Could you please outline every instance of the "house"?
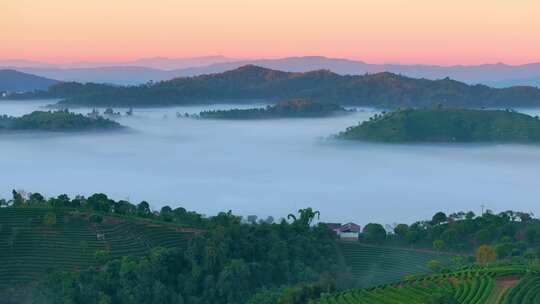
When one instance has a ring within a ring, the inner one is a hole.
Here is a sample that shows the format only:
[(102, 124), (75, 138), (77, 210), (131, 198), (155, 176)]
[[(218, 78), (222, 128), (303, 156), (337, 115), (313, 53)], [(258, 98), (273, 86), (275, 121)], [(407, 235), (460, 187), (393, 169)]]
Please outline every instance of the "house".
[(361, 230), (361, 226), (351, 222), (341, 226), (339, 234), (340, 239), (347, 240), (358, 240)]
[(340, 239), (345, 240), (358, 240), (361, 230), (361, 226), (351, 222), (346, 224), (336, 223), (325, 223), (325, 225), (337, 234)]

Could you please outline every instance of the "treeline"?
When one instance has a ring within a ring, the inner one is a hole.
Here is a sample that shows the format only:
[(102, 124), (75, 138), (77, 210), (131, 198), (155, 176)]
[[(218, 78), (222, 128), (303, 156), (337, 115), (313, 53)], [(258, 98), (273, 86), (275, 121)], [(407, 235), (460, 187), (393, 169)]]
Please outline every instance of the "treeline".
[(126, 200), (114, 200), (102, 193), (96, 193), (86, 197), (81, 195), (71, 198), (67, 194), (62, 194), (56, 197), (46, 198), (41, 193), (26, 193), (23, 191), (12, 190), (12, 199), (0, 199), (0, 207), (23, 208), (66, 208), (91, 213), (90, 219), (96, 221), (100, 221), (103, 215), (113, 215), (137, 217), (179, 224), (183, 226), (204, 228), (208, 226), (208, 219), (202, 215), (192, 211), (187, 211), (184, 207), (172, 208), (167, 205), (158, 210), (152, 210), (150, 205), (147, 201), (142, 201), (138, 204), (134, 204)]
[(533, 218), (531, 213), (508, 211), (494, 214), (489, 210), (478, 217), (472, 212), (460, 212), (447, 215), (442, 212), (436, 213), (431, 220), (416, 222), (410, 225), (404, 224), (397, 224), (389, 230), (384, 228), (381, 224), (371, 223), (365, 226), (363, 230), (363, 241), (367, 242), (391, 245), (408, 246), (415, 246), (421, 248), (430, 248), (434, 250), (467, 253), (472, 253), (483, 245), (491, 248), (498, 259), (502, 259), (525, 256), (529, 254), (540, 257), (540, 220)]
[(92, 117), (88, 117), (81, 114), (76, 114), (63, 109), (58, 111), (35, 111), (29, 114), (24, 115), (20, 117), (15, 117), (4, 115), (0, 117), (0, 131), (4, 130), (11, 131), (33, 130), (46, 131), (79, 131), (103, 129), (118, 129), (123, 127), (118, 123), (100, 116)]
[(334, 115), (340, 113), (344, 113), (348, 112), (346, 109), (336, 104), (315, 102), (301, 99), (283, 101), (275, 105), (267, 106), (264, 108), (240, 109), (222, 110), (213, 110), (200, 112), (199, 118), (216, 119), (258, 119), (281, 118), (321, 117)]
[(248, 65), (234, 70), (221, 73), (181, 78), (137, 86), (125, 87), (91, 84), (61, 83), (50, 88), (49, 91), (10, 96), (9, 98), (65, 98), (60, 104), (95, 106), (158, 106), (192, 104), (203, 104), (232, 101), (249, 103), (255, 100), (278, 100), (298, 98), (344, 105), (388, 107), (426, 106), (441, 103), (447, 106), (466, 107), (503, 107), (540, 106), (540, 90), (533, 87), (516, 87), (497, 89), (481, 85), (471, 85), (448, 79), (434, 80), (416, 79), (390, 73), (381, 73), (358, 76), (343, 76), (324, 70), (301, 73), (292, 73), (272, 70), (256, 66)]

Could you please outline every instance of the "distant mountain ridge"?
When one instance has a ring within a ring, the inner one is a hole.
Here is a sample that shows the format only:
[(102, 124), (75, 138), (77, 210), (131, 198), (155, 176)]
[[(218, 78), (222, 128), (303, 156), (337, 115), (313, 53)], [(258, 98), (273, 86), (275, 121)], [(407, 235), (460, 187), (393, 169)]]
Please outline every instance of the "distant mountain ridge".
[(407, 107), (432, 106), (436, 104), (464, 107), (540, 107), (540, 90), (532, 87), (515, 87), (503, 89), (496, 89), (481, 85), (470, 85), (446, 78), (439, 80), (416, 79), (387, 72), (362, 75), (340, 75), (327, 70), (318, 70), (306, 72), (287, 72), (251, 65), (247, 65), (226, 72), (187, 77), (176, 78), (172, 80), (128, 87), (90, 84), (64, 83), (52, 86), (48, 91), (11, 97), (16, 98), (64, 98), (61, 106), (159, 106), (218, 103), (223, 102), (250, 103), (256, 100), (277, 101), (296, 98), (354, 106)]
[[(292, 72), (304, 72), (321, 69), (326, 69), (341, 75), (362, 75), (368, 73), (390, 72), (416, 78), (439, 79), (449, 77), (470, 84), (484, 84), (499, 87), (505, 87), (513, 85), (530, 85), (540, 87), (540, 63), (517, 65), (496, 64), (443, 66), (431, 65), (371, 64), (360, 61), (318, 56), (292, 57), (277, 59), (240, 60), (219, 56), (208, 56), (206, 57), (180, 59), (158, 58), (150, 58), (118, 63), (83, 63), (68, 65), (48, 65), (44, 63), (20, 62), (14, 68), (24, 72), (65, 81), (94, 82), (127, 85), (141, 84), (150, 81), (169, 80), (176, 77), (191, 76), (222, 72), (250, 64), (277, 70)], [(13, 60), (9, 62), (0, 60), (0, 67), (10, 63), (17, 64)]]
[(0, 70), (0, 91), (17, 92), (26, 91), (43, 90), (47, 90), (51, 86), (59, 83), (59, 81), (55, 80), (24, 73), (14, 70), (10, 70)]

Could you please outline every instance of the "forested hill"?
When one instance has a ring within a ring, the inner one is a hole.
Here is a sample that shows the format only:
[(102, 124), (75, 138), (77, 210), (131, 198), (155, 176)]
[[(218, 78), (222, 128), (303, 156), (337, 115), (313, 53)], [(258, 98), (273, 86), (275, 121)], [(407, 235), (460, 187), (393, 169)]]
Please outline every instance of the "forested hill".
[(386, 72), (359, 76), (343, 76), (324, 70), (301, 73), (293, 73), (273, 70), (251, 65), (247, 65), (228, 72), (176, 79), (132, 87), (116, 87), (107, 85), (63, 83), (53, 87), (45, 92), (15, 96), (11, 98), (65, 98), (61, 103), (67, 105), (110, 106), (148, 106), (227, 102), (247, 102), (258, 99), (275, 100), (302, 98), (315, 101), (335, 103), (346, 105), (388, 107), (423, 106), (438, 104), (465, 107), (511, 107), (540, 106), (540, 90), (533, 87), (516, 87), (501, 89), (496, 89), (481, 85), (470, 85), (449, 79), (433, 80), (410, 78)]
[(294, 100), (283, 101), (275, 105), (267, 106), (264, 108), (240, 109), (202, 111), (198, 116), (199, 118), (214, 119), (232, 119), (236, 120), (249, 119), (265, 119), (288, 118), (302, 118), (325, 117), (339, 114), (343, 114), (351, 112), (338, 105), (330, 103), (321, 103), (309, 101), (307, 100), (298, 99)]
[(376, 115), (368, 120), (339, 134), (338, 138), (353, 140), (361, 140), (387, 142), (498, 142), (540, 143), (540, 120), (536, 117), (507, 110), (484, 110), (466, 109), (424, 108), (422, 109), (401, 109), (381, 115)]
[(96, 130), (111, 130), (125, 128), (117, 122), (99, 116), (95, 117), (85, 116), (81, 114), (71, 113), (64, 109), (59, 111), (35, 111), (29, 114), (24, 115), (20, 117), (15, 117), (4, 115), (0, 116), (0, 133), (15, 131), (37, 131), (60, 132), (91, 131)]

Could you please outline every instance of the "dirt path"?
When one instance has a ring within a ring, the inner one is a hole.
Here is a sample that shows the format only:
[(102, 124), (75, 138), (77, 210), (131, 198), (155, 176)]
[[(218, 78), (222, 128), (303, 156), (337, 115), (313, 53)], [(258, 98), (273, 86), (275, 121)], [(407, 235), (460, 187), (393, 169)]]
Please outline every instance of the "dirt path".
[(514, 276), (509, 276), (505, 277), (495, 278), (495, 285), (490, 295), (490, 296), (486, 302), (486, 304), (499, 304), (506, 290), (507, 290), (513, 287), (520, 281), (520, 277)]

